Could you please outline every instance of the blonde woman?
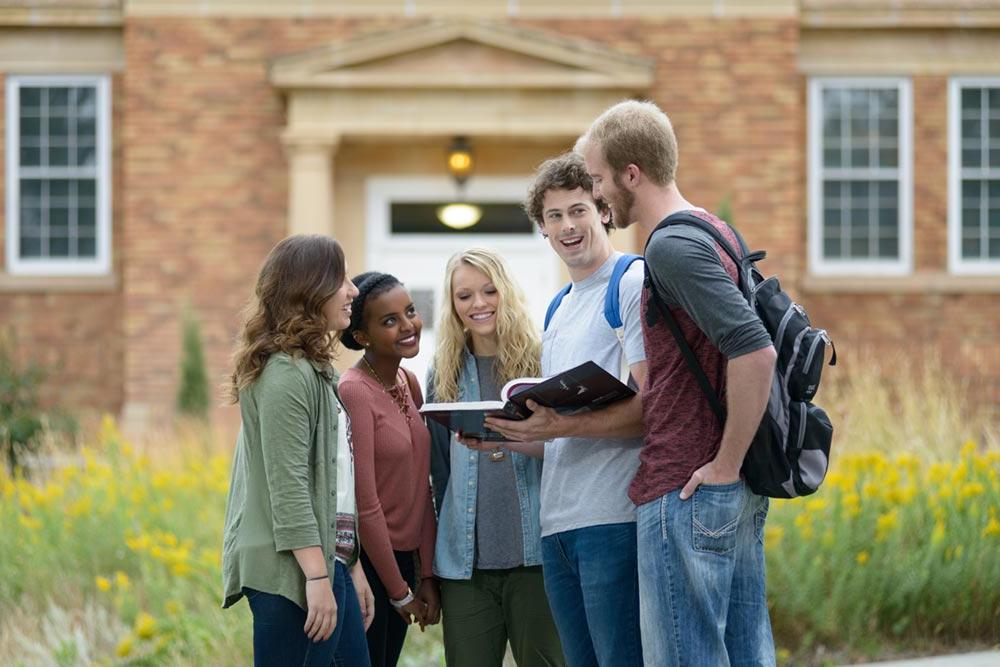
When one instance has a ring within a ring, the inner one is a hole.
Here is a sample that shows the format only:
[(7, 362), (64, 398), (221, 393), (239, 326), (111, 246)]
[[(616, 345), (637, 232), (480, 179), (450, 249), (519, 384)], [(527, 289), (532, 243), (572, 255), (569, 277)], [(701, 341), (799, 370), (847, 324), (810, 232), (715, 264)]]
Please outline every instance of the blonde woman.
[[(439, 521), (433, 572), (440, 580), (446, 662), (451, 667), (501, 667), (508, 641), (517, 664), (522, 667), (564, 665), (563, 655), (544, 589), (541, 565), (539, 506), (541, 460), (507, 448), (485, 448), (481, 451), (464, 446), (439, 425), (431, 423), (431, 470)], [(429, 402), (497, 400), (500, 388), (511, 378), (540, 375), (540, 339), (526, 309), (524, 298), (501, 257), (488, 249), (474, 248), (454, 255), (448, 262), (445, 281), (445, 302), (438, 328), (439, 341), (427, 384)]]

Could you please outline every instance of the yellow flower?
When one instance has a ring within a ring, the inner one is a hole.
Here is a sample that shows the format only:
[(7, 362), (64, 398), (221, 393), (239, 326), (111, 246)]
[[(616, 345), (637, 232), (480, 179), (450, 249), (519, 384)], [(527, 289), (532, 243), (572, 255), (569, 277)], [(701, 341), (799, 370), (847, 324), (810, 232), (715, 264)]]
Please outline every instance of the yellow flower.
[(846, 493), (841, 500), (841, 504), (846, 514), (850, 517), (857, 516), (860, 512), (860, 496), (856, 493)]
[(95, 582), (98, 589), (105, 592), (110, 590), (112, 585), (111, 581), (107, 578), (102, 576), (98, 576), (95, 578)]
[(877, 517), (876, 528), (876, 541), (882, 541), (887, 537), (898, 524), (898, 510), (894, 509)]
[(21, 514), (18, 518), (20, 524), (25, 528), (31, 531), (39, 530), (42, 526), (42, 522), (37, 518), (29, 515)]
[(1000, 536), (1000, 522), (995, 516), (991, 516), (990, 520), (984, 528), (981, 534), (982, 538), (993, 536)]
[(127, 636), (121, 640), (116, 649), (116, 656), (124, 658), (131, 654), (133, 647), (134, 641), (131, 636)]
[(784, 528), (778, 524), (773, 526), (769, 525), (765, 527), (765, 544), (769, 547), (776, 547), (780, 545), (784, 534)]
[(179, 613), (182, 609), (181, 604), (175, 600), (169, 600), (165, 602), (164, 608), (165, 612), (169, 615), (175, 615)]
[(134, 626), (134, 633), (141, 639), (147, 640), (151, 638), (156, 634), (157, 626), (156, 620), (149, 614), (145, 612), (141, 612), (137, 617)]
[(131, 582), (128, 576), (125, 572), (121, 571), (117, 571), (115, 574), (115, 582), (119, 588), (126, 589), (130, 588)]
[(975, 453), (977, 446), (975, 441), (969, 438), (963, 445), (961, 449), (960, 456), (963, 458), (969, 458)]
[(931, 536), (931, 542), (933, 545), (937, 545), (944, 541), (945, 537), (945, 525), (942, 520), (937, 520)]
[(866, 482), (862, 488), (862, 496), (867, 499), (873, 499), (878, 497), (879, 493), (879, 485), (873, 482)]
[(66, 512), (71, 517), (76, 517), (81, 516), (90, 512), (92, 508), (92, 501), (90, 496), (82, 496), (68, 505)]
[(959, 491), (959, 499), (966, 500), (982, 494), (985, 492), (984, 486), (978, 482), (969, 482), (964, 484), (963, 484)]
[(820, 498), (809, 500), (806, 504), (806, 509), (813, 512), (819, 512), (825, 509), (827, 505), (827, 500)]
[(861, 551), (856, 555), (856, 560), (859, 565), (865, 565), (869, 561), (870, 557), (868, 551)]

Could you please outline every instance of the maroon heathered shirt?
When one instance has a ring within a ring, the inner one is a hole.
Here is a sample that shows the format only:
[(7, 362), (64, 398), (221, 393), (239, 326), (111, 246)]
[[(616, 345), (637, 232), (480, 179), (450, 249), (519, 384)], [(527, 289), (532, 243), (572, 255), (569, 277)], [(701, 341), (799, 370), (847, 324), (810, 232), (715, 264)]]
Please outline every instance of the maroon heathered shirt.
[[(642, 323), (645, 348), (647, 352), (647, 379), (643, 392), (644, 444), (640, 454), (640, 464), (629, 490), (629, 497), (638, 506), (682, 487), (694, 471), (714, 458), (721, 444), (722, 428), (687, 364), (670, 330), (657, 311), (652, 328), (647, 323), (647, 311), (656, 309), (648, 289), (644, 289), (642, 300)], [(717, 389), (724, 406), (727, 358), (714, 346), (687, 313), (679, 307), (670, 307), (671, 312), (713, 387)], [(733, 248), (740, 248), (739, 242), (727, 225), (711, 214), (694, 212), (698, 216), (716, 226), (730, 242)], [(716, 249), (728, 274), (736, 281), (737, 267), (717, 243)]]

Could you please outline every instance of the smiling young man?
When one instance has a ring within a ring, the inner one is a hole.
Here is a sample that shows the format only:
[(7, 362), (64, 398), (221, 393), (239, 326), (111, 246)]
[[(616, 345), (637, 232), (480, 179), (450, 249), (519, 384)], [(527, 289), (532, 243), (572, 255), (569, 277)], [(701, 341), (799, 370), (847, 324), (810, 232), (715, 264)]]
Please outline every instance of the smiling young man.
[(720, 231), (734, 247), (741, 247), (735, 235), (720, 219), (684, 199), (676, 184), (677, 142), (668, 117), (649, 102), (626, 101), (609, 109), (593, 123), (581, 146), (594, 186), (594, 195), (610, 204), (617, 227), (637, 224), (651, 236), (645, 255), (652, 286), (673, 316), (708, 378), (725, 402), (728, 416), (724, 428), (718, 422), (675, 340), (648, 293), (643, 295), (643, 325), (649, 372), (643, 395), (645, 433), (639, 468), (628, 492), (637, 507), (638, 555), (643, 653), (648, 665), (773, 665), (775, 658), (766, 602), (762, 535), (768, 500), (752, 493), (740, 477), (741, 464), (766, 407), (776, 354), (767, 332), (736, 286), (736, 266), (706, 231), (687, 225), (670, 226), (652, 233), (661, 221), (680, 211), (692, 212)]
[[(625, 492), (637, 468), (642, 430), (642, 403), (638, 396), (598, 412), (566, 417), (536, 405), (533, 417), (521, 422), (488, 422), (512, 440), (545, 442), (540, 507), (544, 585), (567, 660), (572, 667), (643, 665), (639, 632), (635, 508)], [(615, 376), (620, 374), (623, 354), (633, 377), (640, 387), (645, 379), (645, 355), (639, 318), (643, 273), (641, 262), (632, 263), (618, 286), (624, 333), (621, 343), (604, 316), (605, 296), (619, 253), (614, 250), (608, 235), (609, 218), (606, 206), (596, 203), (582, 157), (570, 152), (541, 164), (525, 201), (525, 209), (568, 269), (573, 285), (560, 304), (543, 335), (542, 372), (546, 377), (592, 359)]]

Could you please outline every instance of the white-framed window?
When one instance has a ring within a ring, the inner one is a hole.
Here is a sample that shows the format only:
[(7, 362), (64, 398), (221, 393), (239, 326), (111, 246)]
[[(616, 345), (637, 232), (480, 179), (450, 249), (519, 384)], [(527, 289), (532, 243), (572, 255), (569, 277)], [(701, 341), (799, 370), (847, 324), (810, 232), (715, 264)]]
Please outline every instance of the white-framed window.
[(47, 276), (102, 275), (111, 272), (111, 232), (110, 79), (102, 75), (13, 75), (6, 78), (6, 175), (6, 272), (15, 275)]
[(962, 78), (952, 78), (949, 87), (949, 212), (948, 216), (949, 270), (956, 274), (1000, 274), (1000, 78)]
[(808, 92), (808, 139), (809, 255), (811, 272), (817, 275), (904, 275), (912, 271), (912, 90), (908, 78), (815, 78), (810, 80)]

